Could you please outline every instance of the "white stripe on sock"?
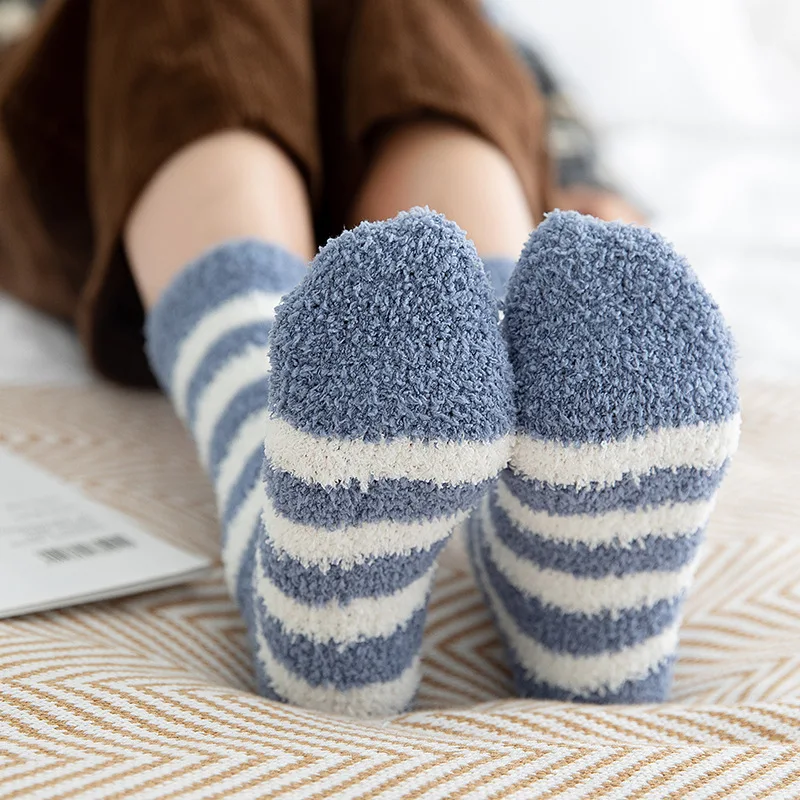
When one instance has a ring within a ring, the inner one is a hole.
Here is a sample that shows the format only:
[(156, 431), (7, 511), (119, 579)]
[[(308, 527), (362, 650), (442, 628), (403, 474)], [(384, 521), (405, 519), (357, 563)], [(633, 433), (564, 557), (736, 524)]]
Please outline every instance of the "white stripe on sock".
[(314, 566), (326, 573), (334, 563), (346, 570), (371, 558), (389, 555), (408, 555), (414, 550), (426, 550), (449, 535), (455, 526), (465, 520), (469, 514), (469, 510), (438, 519), (404, 523), (387, 520), (367, 523), (334, 530), (321, 529), (313, 526), (295, 522), (279, 514), (270, 500), (265, 497), (264, 506), (264, 524), (276, 549), (307, 566)]
[(335, 642), (344, 645), (376, 637), (387, 637), (406, 624), (414, 613), (424, 606), (435, 570), (435, 565), (415, 581), (392, 595), (376, 598), (370, 597), (353, 599), (344, 605), (335, 599), (321, 606), (306, 605), (286, 595), (260, 571), (257, 577), (257, 594), (264, 602), (270, 616), (279, 619), (287, 633), (301, 635), (319, 643)]
[(205, 388), (198, 401), (197, 412), (193, 428), (193, 432), (202, 463), (208, 470), (209, 462), (209, 451), (215, 427), (235, 396), (243, 389), (259, 380), (265, 378), (269, 371), (268, 357), (263, 345), (251, 344), (237, 356), (229, 360), (217, 373)]
[(260, 322), (271, 322), (274, 318), (274, 311), (283, 296), (275, 293), (254, 292), (234, 297), (208, 313), (185, 338), (180, 346), (172, 372), (171, 385), (171, 395), (179, 417), (185, 420), (187, 412), (187, 394), (191, 379), (208, 350), (226, 333), (249, 324)]
[[(304, 708), (355, 717), (381, 717), (397, 713), (409, 706), (416, 692), (420, 676), (420, 657), (416, 656), (408, 668), (393, 681), (379, 682), (360, 687), (343, 690), (333, 686), (312, 686), (301, 677), (285, 667), (278, 659), (274, 657), (259, 625), (255, 623), (253, 631), (257, 649), (256, 656), (276, 692), (286, 700)], [(260, 575), (264, 573), (259, 550), (257, 556), (256, 574)]]
[(268, 420), (266, 439), (268, 456), (274, 468), (287, 472), (304, 481), (333, 486), (356, 480), (365, 490), (371, 481), (383, 479), (406, 479), (453, 485), (479, 482), (493, 477), (507, 464), (513, 437), (504, 437), (488, 443), (471, 441), (461, 442), (436, 441), (424, 442), (403, 437), (377, 442), (319, 437), (299, 430), (280, 418), (273, 417)]
[(259, 657), (264, 665), (275, 691), (289, 702), (307, 709), (358, 718), (384, 717), (399, 713), (407, 708), (413, 700), (420, 678), (420, 660), (417, 656), (408, 668), (394, 681), (378, 682), (357, 688), (343, 689), (328, 685), (312, 686), (299, 676), (288, 669), (273, 656), (262, 634), (258, 631)]
[(546, 511), (533, 511), (518, 500), (501, 481), (497, 488), (497, 502), (514, 524), (525, 530), (550, 539), (572, 543), (583, 543), (590, 547), (615, 542), (625, 544), (652, 534), (658, 536), (672, 537), (691, 534), (704, 527), (713, 511), (715, 500), (660, 506), (632, 511), (615, 510), (596, 515), (582, 514), (559, 516), (551, 515)]
[(248, 543), (258, 521), (263, 508), (264, 489), (259, 479), (256, 484), (249, 492), (235, 515), (228, 524), (222, 558), (227, 586), (232, 597), (236, 597), (236, 588), (242, 561), (246, 551)]
[(680, 620), (657, 635), (629, 648), (616, 652), (579, 656), (555, 652), (543, 646), (521, 631), (507, 611), (488, 580), (482, 560), (478, 557), (478, 564), (484, 588), (489, 597), (499, 625), (512, 647), (516, 660), (520, 663), (531, 680), (540, 681), (580, 695), (585, 695), (595, 691), (616, 692), (627, 680), (641, 680), (668, 656), (676, 651), (679, 639)]
[(735, 452), (739, 439), (740, 418), (738, 414), (718, 424), (704, 423), (683, 427), (658, 429), (641, 436), (604, 443), (565, 444), (557, 441), (536, 439), (523, 434), (517, 435), (510, 466), (523, 477), (557, 485), (584, 487), (594, 483), (604, 486), (616, 483), (629, 473), (646, 474), (655, 468), (670, 469), (681, 467), (694, 467), (700, 469), (717, 469)]
[(260, 408), (243, 422), (237, 431), (229, 445), (228, 452), (220, 464), (215, 486), (215, 490), (219, 509), (226, 509), (230, 493), (241, 474), (245, 465), (257, 448), (263, 453), (263, 437), (267, 415), (266, 408)]
[(481, 511), (481, 523), (493, 563), (513, 586), (525, 595), (536, 598), (546, 605), (555, 607), (566, 612), (593, 615), (608, 611), (619, 611), (652, 606), (659, 601), (672, 599), (691, 586), (697, 564), (696, 557), (690, 564), (675, 572), (647, 572), (600, 578), (577, 577), (567, 572), (541, 568), (514, 553), (498, 537), (486, 502)]

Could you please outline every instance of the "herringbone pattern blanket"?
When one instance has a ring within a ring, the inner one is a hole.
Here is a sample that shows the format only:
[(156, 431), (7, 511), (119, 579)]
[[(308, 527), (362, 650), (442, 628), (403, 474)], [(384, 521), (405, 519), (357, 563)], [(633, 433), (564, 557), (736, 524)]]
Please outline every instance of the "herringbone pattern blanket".
[[(0, 798), (252, 798), (572, 797), (800, 797), (800, 420), (800, 389), (750, 386), (743, 391), (743, 443), (713, 520), (697, 584), (689, 602), (672, 702), (664, 706), (596, 707), (513, 699), (503, 655), (457, 540), (446, 552), (439, 571), (426, 634), (424, 679), (415, 712), (377, 724), (342, 720), (271, 703), (255, 695), (243, 627), (224, 589), (220, 568), (200, 582), (128, 598), (0, 622)], [(89, 495), (129, 513), (154, 532), (191, 549), (216, 554), (218, 537), (211, 493), (188, 440), (162, 397), (106, 389), (18, 389), (0, 389), (0, 442), (81, 486)]]

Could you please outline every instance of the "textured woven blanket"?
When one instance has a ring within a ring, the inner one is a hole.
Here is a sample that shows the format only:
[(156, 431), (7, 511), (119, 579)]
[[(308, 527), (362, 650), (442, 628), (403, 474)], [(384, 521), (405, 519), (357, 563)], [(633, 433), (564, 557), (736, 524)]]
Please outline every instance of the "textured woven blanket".
[[(425, 636), (423, 680), (416, 711), (377, 724), (344, 720), (271, 703), (255, 695), (243, 627), (225, 591), (219, 567), (207, 579), (172, 589), (0, 622), (0, 798), (323, 798), (554, 797), (743, 798), (800, 796), (800, 420), (800, 389), (750, 386), (743, 391), (744, 424), (741, 448), (713, 518), (698, 581), (688, 605), (672, 702), (661, 706), (599, 707), (512, 698), (503, 655), (457, 540), (443, 554)], [(0, 442), (80, 486), (88, 494), (139, 519), (150, 530), (185, 547), (215, 555), (218, 536), (211, 493), (188, 440), (163, 398), (102, 388), (0, 389)]]

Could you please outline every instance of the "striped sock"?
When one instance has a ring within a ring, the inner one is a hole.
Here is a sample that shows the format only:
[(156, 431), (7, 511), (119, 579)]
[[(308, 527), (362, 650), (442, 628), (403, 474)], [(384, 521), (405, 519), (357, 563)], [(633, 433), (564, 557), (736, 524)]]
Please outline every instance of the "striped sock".
[(148, 316), (146, 327), (148, 357), (155, 375), (195, 440), (200, 460), (212, 479), (222, 526), (222, 557), (228, 589), (236, 600), (252, 634), (256, 598), (251, 589), (256, 537), (260, 528), (264, 499), (262, 480), (264, 435), (267, 423), (269, 361), (267, 343), (276, 307), (284, 293), (296, 286), (306, 273), (305, 264), (279, 247), (245, 239), (227, 243), (200, 257), (177, 276)]
[(266, 531), (255, 553), (260, 619), (256, 627), (262, 677), (269, 692), (299, 705), (360, 716), (381, 716), (405, 710), (412, 701), (419, 680), (419, 650), (435, 561), (455, 525), (465, 520), (509, 458), (513, 425), (511, 374), (489, 285), (473, 247), (462, 231), (439, 215), (418, 209), (383, 223), (367, 223), (328, 242), (313, 262), (305, 280), (279, 308), (271, 342), (270, 418), (266, 441)]
[(530, 697), (597, 702), (648, 702), (665, 700), (670, 689), (682, 608), (697, 562), (698, 550), (717, 490), (738, 441), (739, 418), (731, 339), (722, 317), (689, 268), (659, 236), (645, 229), (556, 211), (533, 233), (510, 282), (503, 325), (515, 378), (518, 436), (509, 467), (468, 525), (468, 540), (474, 567), (505, 642), (519, 694)]

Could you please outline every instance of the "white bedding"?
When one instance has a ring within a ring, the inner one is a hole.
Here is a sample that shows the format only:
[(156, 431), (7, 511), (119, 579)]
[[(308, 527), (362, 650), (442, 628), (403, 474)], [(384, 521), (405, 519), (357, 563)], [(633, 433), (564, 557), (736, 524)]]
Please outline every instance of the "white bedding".
[[(653, 225), (672, 239), (687, 255), (722, 306), (733, 327), (740, 346), (742, 376), (800, 381), (800, 126), (800, 4), (793, 0), (606, 0), (494, 0), (497, 13), (540, 45), (600, 135), (603, 158), (611, 173), (653, 212)], [(0, 296), (0, 383), (73, 383), (92, 379), (71, 331)]]
[(495, 0), (500, 17), (529, 36), (545, 52), (573, 98), (599, 133), (604, 162), (614, 177), (653, 213), (652, 225), (673, 240), (689, 258), (726, 313), (739, 342), (743, 377), (800, 380), (800, 139), (800, 4), (795, 0), (531, 0)]

